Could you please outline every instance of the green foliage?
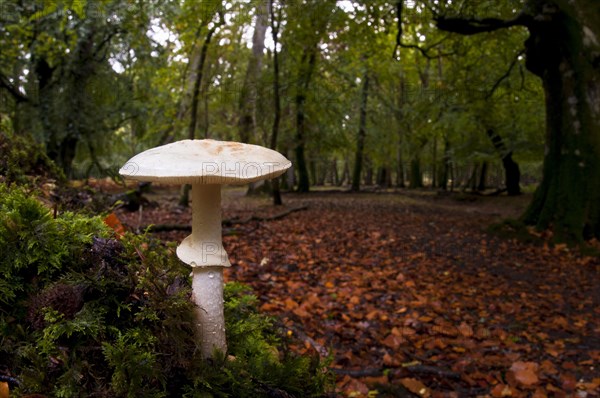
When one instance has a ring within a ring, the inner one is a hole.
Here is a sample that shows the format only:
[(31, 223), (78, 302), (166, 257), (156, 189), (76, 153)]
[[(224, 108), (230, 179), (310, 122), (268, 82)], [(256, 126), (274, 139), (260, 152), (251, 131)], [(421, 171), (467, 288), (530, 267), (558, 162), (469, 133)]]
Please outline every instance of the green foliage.
[[(125, 334), (118, 333), (115, 341), (111, 343), (105, 342), (102, 345), (104, 354), (109, 366), (113, 369), (112, 382), (113, 389), (118, 394), (130, 397), (137, 396), (144, 390), (145, 379), (151, 379), (156, 380), (163, 386), (166, 375), (162, 374), (159, 365), (155, 351), (155, 347), (156, 339), (146, 331), (137, 328), (129, 330)], [(145, 395), (158, 397), (165, 396), (164, 392), (158, 391), (151, 395)]]
[(0, 369), (5, 369), (20, 381), (20, 387), (11, 391), (16, 395), (36, 393), (59, 397), (127, 397), (272, 396), (276, 392), (302, 396), (319, 396), (328, 384), (328, 376), (318, 358), (301, 357), (290, 353), (273, 319), (258, 313), (256, 298), (242, 285), (230, 284), (225, 287), (226, 312), (229, 353), (209, 363), (199, 358), (194, 335), (189, 269), (175, 257), (173, 249), (147, 237), (128, 234), (120, 240), (110, 239), (110, 232), (99, 218), (66, 213), (54, 217), (49, 210), (23, 189), (0, 184), (0, 320)]
[(65, 269), (80, 270), (82, 265), (78, 260), (85, 249), (85, 245), (91, 243), (93, 234), (107, 236), (106, 229), (99, 218), (80, 217), (72, 213), (65, 213), (54, 219), (51, 212), (22, 189), (11, 189), (2, 184), (0, 188), (0, 267), (3, 277), (0, 281), (0, 303), (4, 305), (14, 305), (20, 292), (27, 294), (40, 288), (55, 280)]

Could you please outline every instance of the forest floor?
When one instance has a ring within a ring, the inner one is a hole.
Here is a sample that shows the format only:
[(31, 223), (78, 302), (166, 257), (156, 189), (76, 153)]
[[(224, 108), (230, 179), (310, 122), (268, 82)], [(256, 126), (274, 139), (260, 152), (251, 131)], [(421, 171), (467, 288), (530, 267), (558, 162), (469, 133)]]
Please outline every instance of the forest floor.
[[(565, 246), (548, 244), (549, 236), (525, 229), (526, 241), (489, 232), (489, 226), (508, 217), (518, 217), (531, 197), (485, 197), (466, 195), (442, 196), (430, 191), (408, 191), (355, 194), (334, 191), (284, 195), (284, 207), (274, 208), (267, 197), (247, 197), (243, 188), (227, 188), (223, 194), (223, 217), (230, 222), (224, 226), (224, 244), (233, 267), (226, 270), (226, 279), (240, 281), (251, 286), (260, 300), (262, 310), (277, 317), (300, 353), (311, 352), (330, 357), (337, 377), (337, 391), (343, 396), (375, 396), (405, 397), (597, 397), (600, 385), (600, 258), (581, 254)], [(119, 219), (134, 230), (149, 224), (190, 224), (190, 213), (177, 206), (178, 190), (162, 190), (148, 196), (151, 202), (138, 212), (117, 211)], [(189, 231), (156, 232), (156, 236), (168, 241), (181, 241)], [(298, 210), (273, 220), (264, 219), (291, 210)]]

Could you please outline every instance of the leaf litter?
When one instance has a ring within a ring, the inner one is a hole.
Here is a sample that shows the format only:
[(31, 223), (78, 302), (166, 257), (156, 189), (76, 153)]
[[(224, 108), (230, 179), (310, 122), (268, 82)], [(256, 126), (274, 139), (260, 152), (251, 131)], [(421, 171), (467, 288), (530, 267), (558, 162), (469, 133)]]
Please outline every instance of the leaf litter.
[[(400, 195), (336, 194), (286, 195), (286, 208), (307, 204), (308, 209), (274, 221), (245, 223), (223, 239), (233, 267), (226, 270), (226, 278), (251, 285), (260, 300), (262, 310), (277, 317), (291, 339), (296, 338), (295, 351), (332, 356), (332, 368), (338, 375), (338, 393), (343, 396), (498, 397), (600, 397), (600, 258), (581, 254), (562, 245), (533, 244), (488, 234), (484, 227), (506, 215), (488, 201), (478, 204)], [(282, 211), (268, 205), (268, 199), (244, 198), (236, 191), (224, 197), (224, 217), (233, 220)], [(144, 216), (146, 221), (158, 223), (165, 219), (182, 223), (190, 222), (189, 212), (167, 206), (154, 207)], [(128, 226), (139, 224), (141, 215), (119, 211), (118, 217)], [(187, 233), (179, 231), (158, 234), (165, 240), (180, 241)]]

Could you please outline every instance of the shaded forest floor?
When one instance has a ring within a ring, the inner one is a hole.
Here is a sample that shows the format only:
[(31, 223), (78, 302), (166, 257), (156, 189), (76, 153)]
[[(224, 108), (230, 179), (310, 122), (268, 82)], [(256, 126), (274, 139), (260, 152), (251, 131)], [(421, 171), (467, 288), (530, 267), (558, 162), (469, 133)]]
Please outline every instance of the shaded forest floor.
[[(486, 232), (489, 225), (506, 217), (516, 217), (526, 205), (529, 197), (444, 197), (428, 192), (409, 192), (372, 194), (322, 193), (284, 195), (285, 207), (273, 209), (268, 198), (245, 197), (241, 187), (223, 191), (223, 217), (233, 221), (223, 240), (233, 266), (226, 271), (226, 279), (241, 281), (253, 287), (265, 312), (275, 315), (291, 337), (298, 337), (295, 347), (299, 352), (315, 352), (331, 356), (339, 392), (345, 396), (367, 396), (370, 390), (379, 390), (379, 396), (516, 397), (596, 397), (600, 386), (600, 258), (581, 255), (565, 247), (548, 245), (543, 236), (531, 231), (532, 244)], [(177, 207), (177, 190), (164, 190), (149, 196), (152, 202), (138, 212), (117, 211), (120, 219), (134, 229), (153, 223), (190, 223), (190, 212)], [(273, 221), (256, 221), (249, 218), (270, 216), (301, 206), (308, 207)], [(170, 241), (181, 241), (188, 231), (156, 233), (157, 237)]]

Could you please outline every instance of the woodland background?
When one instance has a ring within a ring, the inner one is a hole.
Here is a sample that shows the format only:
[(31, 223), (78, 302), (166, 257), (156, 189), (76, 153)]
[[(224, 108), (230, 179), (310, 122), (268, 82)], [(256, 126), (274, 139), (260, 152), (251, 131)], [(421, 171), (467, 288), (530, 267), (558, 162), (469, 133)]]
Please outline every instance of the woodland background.
[[(445, 1), (255, 0), (78, 0), (44, 1), (0, 0), (0, 398), (9, 391), (23, 396), (104, 397), (304, 396), (543, 397), (597, 397), (600, 384), (599, 297), (600, 177), (600, 4), (594, 0)], [(255, 143), (278, 150), (294, 162), (291, 171), (268, 185), (223, 189), (224, 243), (233, 265), (227, 274), (227, 291), (227, 330), (231, 356), (211, 364), (196, 360), (190, 323), (189, 270), (176, 260), (173, 247), (188, 233), (191, 218), (186, 189), (126, 185), (116, 172), (130, 157), (146, 149), (186, 138), (207, 138)]]

